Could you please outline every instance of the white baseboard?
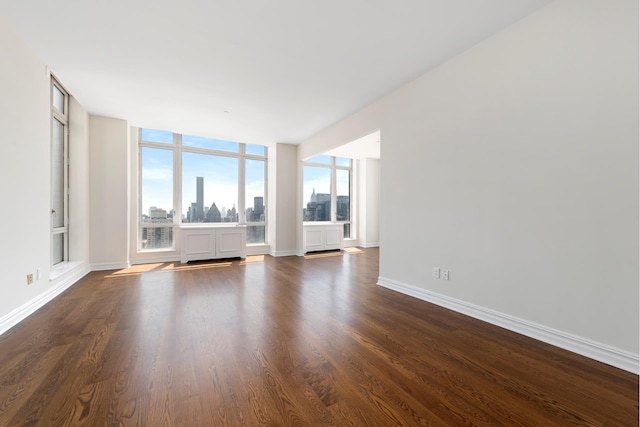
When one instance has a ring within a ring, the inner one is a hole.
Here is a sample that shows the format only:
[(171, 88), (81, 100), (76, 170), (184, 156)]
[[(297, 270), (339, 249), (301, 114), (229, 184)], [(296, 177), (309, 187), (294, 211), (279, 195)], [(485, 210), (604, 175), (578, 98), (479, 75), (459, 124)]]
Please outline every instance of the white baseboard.
[[(90, 267), (91, 271), (117, 270), (129, 268), (131, 265), (128, 263), (100, 263), (96, 264), (91, 264)], [(153, 262), (154, 261), (149, 261), (145, 260), (145, 263)]]
[(256, 255), (263, 255), (270, 254), (270, 246), (268, 245), (247, 245), (246, 248), (246, 254), (247, 256)]
[(0, 335), (4, 333), (45, 305), (74, 284), (91, 271), (87, 264), (82, 263), (75, 268), (71, 269), (60, 276), (54, 281), (50, 282), (53, 287), (4, 316), (0, 320)]
[(286, 251), (270, 251), (269, 254), (274, 257), (275, 257), (296, 256), (299, 253), (295, 250), (290, 250)]
[(636, 374), (640, 374), (640, 356), (635, 354), (592, 341), (525, 320), (430, 291), (379, 276), (377, 284), (384, 287), (455, 311), (544, 342)]
[(364, 248), (370, 248), (379, 247), (379, 243), (377, 242), (373, 243), (361, 243), (356, 246), (358, 246)]
[[(163, 263), (176, 262), (180, 262), (180, 255), (171, 255), (173, 256), (156, 257), (140, 259), (134, 259), (130, 260), (130, 265), (135, 265), (155, 263)], [(107, 268), (110, 269), (112, 268)]]

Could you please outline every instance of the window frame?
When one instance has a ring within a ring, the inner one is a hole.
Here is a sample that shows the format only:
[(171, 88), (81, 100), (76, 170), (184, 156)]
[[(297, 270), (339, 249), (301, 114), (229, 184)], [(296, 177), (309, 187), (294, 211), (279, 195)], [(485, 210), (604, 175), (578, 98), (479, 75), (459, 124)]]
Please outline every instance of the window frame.
[[(51, 207), (50, 226), (51, 232), (50, 255), (50, 263), (52, 267), (69, 261), (69, 97), (69, 93), (52, 73), (50, 76), (50, 106), (51, 118), (50, 122), (51, 166), (50, 174), (51, 186), (50, 203)], [(54, 133), (53, 121), (55, 120), (62, 124), (63, 128), (63, 187), (62, 191), (63, 199), (63, 225), (58, 227), (54, 227), (54, 216), (56, 212), (54, 209), (54, 186), (55, 180), (53, 175), (54, 171), (53, 165), (54, 159), (53, 147)], [(61, 234), (63, 239), (62, 258), (59, 262), (54, 262), (54, 236)], [(54, 105), (54, 87), (63, 94), (63, 111), (58, 110)]]
[[(265, 232), (264, 242), (250, 244), (246, 246), (268, 245), (268, 216), (267, 212), (268, 180), (268, 147), (264, 146), (264, 155), (250, 154), (246, 153), (246, 145), (257, 145), (237, 142), (239, 147), (238, 152), (234, 152), (207, 148), (186, 146), (182, 144), (182, 134), (174, 132), (172, 143), (147, 141), (142, 139), (143, 128), (138, 128), (138, 184), (137, 217), (138, 227), (136, 248), (139, 253), (170, 251), (175, 250), (175, 228), (180, 227), (193, 227), (206, 225), (214, 227), (220, 224), (237, 224), (249, 227), (264, 226)], [(234, 158), (238, 159), (238, 199), (237, 204), (238, 222), (218, 223), (191, 223), (182, 221), (183, 208), (182, 203), (182, 161), (183, 153), (211, 155)], [(142, 151), (144, 147), (173, 150), (173, 207), (174, 213), (172, 222), (165, 224), (144, 224), (141, 220), (143, 210), (142, 203), (143, 195), (142, 180)], [(263, 197), (264, 213), (264, 221), (247, 223), (246, 218), (246, 208), (245, 203), (246, 185), (245, 160), (259, 160), (264, 161), (264, 193)], [(155, 227), (174, 227), (172, 248), (142, 248), (142, 228)]]
[[(350, 236), (344, 238), (348, 240), (355, 240), (356, 236), (354, 235), (355, 229), (355, 221), (353, 215), (353, 210), (354, 202), (353, 191), (354, 187), (353, 178), (354, 159), (350, 159), (350, 166), (337, 165), (337, 156), (330, 156), (330, 162), (326, 163), (314, 162), (310, 160), (319, 156), (311, 156), (309, 159), (302, 162), (302, 184), (304, 187), (304, 167), (307, 166), (330, 169), (330, 193), (331, 213), (329, 221), (303, 221), (303, 223), (308, 225), (312, 224), (325, 223), (329, 222), (341, 224), (349, 224), (350, 232)], [(337, 221), (337, 170), (345, 170), (349, 172), (349, 221)]]

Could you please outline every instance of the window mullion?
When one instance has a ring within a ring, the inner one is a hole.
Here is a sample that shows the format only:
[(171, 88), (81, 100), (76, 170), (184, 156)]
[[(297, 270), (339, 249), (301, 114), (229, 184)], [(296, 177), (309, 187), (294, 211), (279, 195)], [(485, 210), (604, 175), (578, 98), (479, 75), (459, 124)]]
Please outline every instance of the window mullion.
[(173, 225), (179, 225), (182, 221), (182, 153), (181, 134), (174, 134), (173, 141), (174, 146), (173, 151), (173, 202), (174, 206), (173, 219)]
[(239, 161), (238, 174), (238, 183), (239, 181), (238, 190), (238, 223), (246, 224), (245, 199), (245, 195), (246, 175), (245, 171), (246, 169), (244, 151), (245, 151), (244, 144), (240, 144), (240, 150), (241, 152)]

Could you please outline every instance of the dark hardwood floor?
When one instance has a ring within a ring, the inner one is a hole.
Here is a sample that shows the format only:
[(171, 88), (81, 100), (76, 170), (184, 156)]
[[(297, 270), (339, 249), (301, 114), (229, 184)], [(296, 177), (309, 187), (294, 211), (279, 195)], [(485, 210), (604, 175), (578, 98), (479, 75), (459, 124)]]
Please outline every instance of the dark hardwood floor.
[(552, 426), (557, 425), (638, 426), (638, 376), (571, 353), (375, 285), (378, 273), (378, 251), (353, 249), (345, 254), (321, 253), (304, 258), (257, 256), (241, 260), (174, 264), (149, 264), (111, 272), (94, 272), (0, 338), (0, 425), (87, 426), (210, 426), (237, 425), (364, 426), (419, 425)]

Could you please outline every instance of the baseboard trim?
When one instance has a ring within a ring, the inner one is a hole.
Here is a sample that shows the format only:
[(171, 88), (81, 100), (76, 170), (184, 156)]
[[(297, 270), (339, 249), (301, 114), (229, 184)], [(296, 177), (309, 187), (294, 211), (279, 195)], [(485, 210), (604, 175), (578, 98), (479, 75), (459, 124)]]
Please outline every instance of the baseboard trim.
[(0, 335), (1, 335), (22, 321), (73, 285), (90, 272), (88, 265), (84, 263), (60, 276), (56, 280), (51, 282), (54, 286), (1, 318), (0, 319)]
[[(91, 264), (90, 267), (91, 271), (117, 270), (129, 268), (131, 265), (128, 263), (100, 263), (96, 264)], [(154, 261), (148, 261), (144, 263), (149, 263)]]
[(370, 248), (379, 247), (379, 243), (361, 243), (356, 246), (358, 246), (364, 248)]
[[(155, 263), (161, 263), (180, 262), (180, 256), (176, 255), (171, 255), (173, 256), (157, 257), (141, 259), (132, 259), (130, 262), (131, 265), (135, 265)], [(124, 266), (119, 268), (125, 268)], [(110, 269), (112, 268), (107, 268)]]
[(258, 255), (265, 255), (270, 254), (270, 250), (269, 245), (258, 245), (254, 246), (247, 246), (246, 249), (246, 254), (247, 256)]
[(576, 336), (535, 323), (463, 301), (457, 299), (379, 276), (377, 284), (383, 287), (432, 303), (518, 333), (613, 366), (635, 374), (640, 374), (640, 356), (635, 354)]
[(296, 255), (299, 253), (295, 250), (290, 250), (286, 251), (270, 251), (269, 254), (274, 257), (297, 256)]

